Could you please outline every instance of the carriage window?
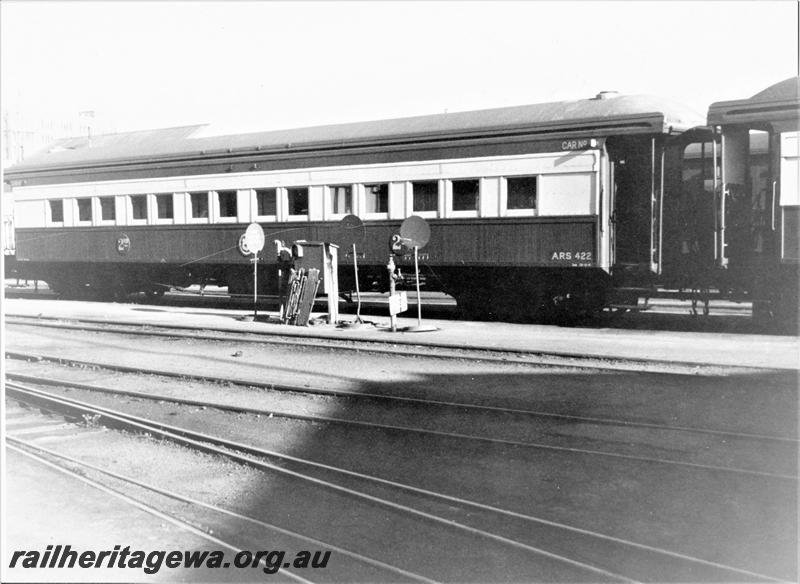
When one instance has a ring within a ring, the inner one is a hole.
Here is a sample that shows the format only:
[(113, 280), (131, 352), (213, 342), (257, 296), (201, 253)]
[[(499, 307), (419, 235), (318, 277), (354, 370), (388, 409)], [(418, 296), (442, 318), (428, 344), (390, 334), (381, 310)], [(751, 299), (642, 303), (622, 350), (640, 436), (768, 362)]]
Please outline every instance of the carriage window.
[(157, 219), (171, 219), (174, 217), (173, 208), (173, 198), (172, 194), (162, 194), (156, 195), (157, 209)]
[(77, 199), (78, 209), (78, 221), (92, 221), (92, 216), (91, 199), (87, 198)]
[(365, 213), (388, 213), (388, 184), (384, 183), (382, 184), (375, 184), (365, 185), (366, 201)]
[(219, 206), (220, 217), (237, 217), (237, 193), (234, 189), (230, 191), (220, 191), (217, 193)]
[(309, 206), (308, 188), (287, 188), (289, 215), (307, 215)]
[(257, 206), (257, 214), (260, 216), (273, 216), (277, 215), (277, 202), (276, 189), (272, 188), (273, 189), (260, 189), (256, 190)]
[(687, 145), (683, 152), (683, 159), (681, 164), (682, 172), (682, 180), (686, 182), (692, 179), (701, 180), (713, 180), (712, 172), (713, 164), (713, 144), (710, 142), (698, 142)]
[(479, 180), (454, 180), (452, 183), (452, 211), (477, 211), (479, 207)]
[(537, 178), (534, 176), (527, 176), (523, 177), (507, 178), (507, 209), (536, 209), (536, 184)]
[(115, 201), (115, 197), (104, 197), (100, 198), (101, 214), (101, 219), (104, 221), (114, 221), (116, 218)]
[(438, 181), (427, 181), (425, 182), (416, 182), (412, 183), (413, 189), (413, 212), (438, 211)]
[(133, 220), (147, 220), (147, 195), (135, 195), (130, 197), (132, 216)]
[(770, 186), (769, 139), (769, 132), (750, 129), (749, 134), (749, 173), (752, 209), (764, 213), (769, 207), (772, 194)]
[(352, 187), (348, 185), (349, 186), (333, 186), (329, 187), (329, 194), (331, 202), (330, 208), (332, 214), (348, 214), (353, 212), (352, 191)]
[(50, 216), (51, 222), (56, 223), (62, 223), (64, 219), (63, 208), (63, 200), (49, 200)]
[(203, 192), (190, 193), (191, 218), (208, 218), (208, 193)]

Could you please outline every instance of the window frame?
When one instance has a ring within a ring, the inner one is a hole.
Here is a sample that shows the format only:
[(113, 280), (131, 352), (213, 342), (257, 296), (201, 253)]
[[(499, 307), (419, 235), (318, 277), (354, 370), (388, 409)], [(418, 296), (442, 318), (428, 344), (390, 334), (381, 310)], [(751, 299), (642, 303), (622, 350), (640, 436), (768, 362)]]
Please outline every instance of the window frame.
[[(363, 193), (363, 201), (362, 206), (364, 218), (368, 220), (374, 220), (389, 219), (390, 199), (390, 182), (377, 182), (373, 183), (366, 183), (359, 185)], [(386, 212), (368, 212), (367, 198), (370, 193), (371, 188), (377, 186), (384, 186), (386, 189)]]
[[(155, 193), (151, 195), (152, 197), (152, 207), (153, 224), (170, 225), (175, 223), (175, 200), (174, 193)], [(162, 218), (159, 213), (159, 197), (170, 197), (171, 205), (172, 217), (166, 218)]]
[[(238, 189), (220, 189), (211, 192), (213, 207), (213, 219), (215, 223), (237, 223), (239, 219)], [(233, 195), (234, 215), (222, 215), (222, 194), (229, 194), (229, 193)]]
[[(459, 177), (447, 181), (447, 211), (449, 217), (460, 218), (458, 217), (469, 218), (479, 217), (481, 206), (481, 197), (482, 177)], [(476, 192), (475, 207), (472, 209), (455, 209), (455, 182), (472, 182), (476, 183)]]
[[(98, 220), (98, 224), (103, 225), (117, 225), (116, 196), (113, 195), (97, 196), (97, 210), (99, 211)], [(103, 211), (103, 200), (110, 201), (113, 216), (109, 219), (105, 219)]]
[[(310, 194), (311, 190), (309, 186), (293, 186), (283, 188), (284, 198), (286, 205), (285, 209), (286, 213), (285, 216), (287, 222), (308, 222), (310, 219), (310, 203), (311, 205)], [(291, 200), (290, 202), (291, 191), (299, 191), (304, 189), (306, 198), (306, 214), (295, 214), (291, 213), (292, 209)]]
[[(65, 211), (64, 207), (65, 199), (49, 199), (45, 202), (47, 203), (46, 216), (47, 221), (46, 222), (46, 226), (63, 227), (65, 224)], [(54, 220), (52, 212), (53, 210), (53, 203), (57, 203), (55, 202), (60, 202), (61, 212), (61, 220), (59, 221)]]
[[(212, 209), (211, 192), (200, 190), (186, 192), (186, 222), (190, 224), (206, 224), (211, 222)], [(203, 199), (203, 194), (205, 197), (205, 216), (195, 217), (193, 213), (194, 209), (193, 199), (196, 195), (201, 202)]]
[[(407, 191), (409, 200), (408, 209), (407, 209), (409, 216), (414, 215), (424, 218), (438, 218), (442, 212), (442, 180), (432, 179), (420, 179), (414, 180), (408, 182)], [(414, 185), (420, 183), (432, 183), (436, 185), (436, 208), (433, 210), (415, 210), (414, 206), (415, 198)]]
[[(323, 196), (325, 197), (324, 212), (326, 219), (340, 219), (352, 214), (357, 216), (357, 190), (352, 183), (344, 183), (338, 184), (328, 185), (324, 187)], [(334, 212), (334, 189), (345, 188), (349, 189), (350, 206), (352, 210), (341, 213)]]
[[(131, 225), (144, 225), (148, 224), (150, 214), (149, 211), (149, 198), (147, 194), (132, 194), (126, 196), (127, 223)], [(141, 198), (144, 202), (144, 218), (138, 218), (134, 217), (134, 210), (133, 199), (136, 198)]]
[[(252, 203), (251, 204), (251, 214), (257, 222), (277, 222), (279, 214), (280, 189), (277, 187), (260, 187), (249, 189)], [(264, 192), (267, 191), (272, 191), (274, 194), (274, 214), (270, 215), (261, 215), (259, 212), (259, 192)]]
[[(93, 205), (93, 197), (76, 197), (74, 200), (75, 203), (74, 208), (74, 224), (77, 226), (91, 226), (93, 223), (94, 212)], [(88, 202), (89, 215), (89, 219), (81, 219), (81, 202), (83, 201)]]
[[(504, 216), (537, 216), (539, 212), (540, 178), (540, 174), (520, 174), (518, 175), (508, 175), (501, 177), (501, 209)], [(533, 178), (535, 182), (534, 205), (532, 208), (509, 208), (508, 203), (508, 183), (509, 179), (519, 179), (521, 178)]]

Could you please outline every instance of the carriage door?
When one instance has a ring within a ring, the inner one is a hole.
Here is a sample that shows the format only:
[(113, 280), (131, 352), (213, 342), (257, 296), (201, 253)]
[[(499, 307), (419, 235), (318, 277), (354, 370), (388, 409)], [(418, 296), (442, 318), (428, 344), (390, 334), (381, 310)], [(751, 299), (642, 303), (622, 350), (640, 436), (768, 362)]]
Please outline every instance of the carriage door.
[(772, 217), (773, 225), (780, 224), (781, 238), (781, 261), (794, 263), (800, 261), (800, 194), (799, 190), (800, 174), (800, 131), (780, 133), (780, 182), (773, 181), (773, 209)]
[(660, 141), (651, 137), (612, 137), (607, 140), (607, 146), (613, 165), (613, 209), (612, 222), (615, 265), (628, 273), (646, 274), (659, 272), (661, 261), (662, 219), (663, 211), (663, 165), (664, 148)]
[(776, 201), (776, 184), (772, 179), (770, 156), (770, 136), (768, 132), (738, 127), (723, 128), (722, 145), (723, 156), (722, 165), (722, 192), (719, 199), (718, 218), (718, 262), (720, 266), (758, 269), (763, 267), (763, 261), (772, 255), (775, 245), (773, 207)]

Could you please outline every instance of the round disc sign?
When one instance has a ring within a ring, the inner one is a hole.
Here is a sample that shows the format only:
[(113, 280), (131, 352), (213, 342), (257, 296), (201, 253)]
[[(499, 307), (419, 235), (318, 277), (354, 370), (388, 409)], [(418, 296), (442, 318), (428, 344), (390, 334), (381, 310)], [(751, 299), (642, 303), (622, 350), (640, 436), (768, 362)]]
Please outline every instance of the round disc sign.
[(265, 242), (265, 236), (262, 227), (257, 223), (251, 223), (247, 228), (242, 240), (242, 246), (250, 253), (255, 254), (263, 249)]
[(350, 214), (344, 217), (341, 222), (337, 234), (338, 244), (343, 247), (350, 247), (353, 245), (358, 245), (363, 244), (365, 236), (365, 230), (363, 222), (358, 216)]
[(428, 243), (430, 236), (430, 228), (427, 222), (423, 218), (413, 215), (403, 221), (400, 230), (400, 234), (402, 238), (407, 239), (412, 247), (423, 248)]

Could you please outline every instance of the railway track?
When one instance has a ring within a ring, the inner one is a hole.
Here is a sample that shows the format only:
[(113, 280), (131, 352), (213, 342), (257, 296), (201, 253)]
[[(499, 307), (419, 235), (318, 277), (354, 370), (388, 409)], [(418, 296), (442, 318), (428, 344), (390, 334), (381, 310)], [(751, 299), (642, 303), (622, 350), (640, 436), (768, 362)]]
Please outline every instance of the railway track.
[[(147, 504), (125, 493), (125, 488), (114, 489), (106, 485), (105, 481), (88, 478), (89, 473), (96, 472), (143, 489), (148, 489), (153, 493), (161, 494), (199, 506), (203, 504), (127, 477), (106, 471), (73, 458), (61, 455), (51, 450), (37, 446), (30, 442), (13, 438), (7, 438), (7, 446), (10, 450), (47, 467), (54, 469), (68, 478), (86, 484), (119, 500), (197, 536), (216, 547), (238, 553), (242, 552), (250, 553), (227, 541), (194, 526), (190, 521), (162, 512), (157, 506)], [(291, 581), (313, 584), (311, 580), (299, 576), (288, 571), (283, 567), (275, 572)], [(273, 569), (262, 558), (253, 568)], [(219, 512), (227, 514), (224, 509)]]
[[(600, 533), (429, 490), (349, 472), (344, 469), (281, 455), (244, 443), (238, 442), (68, 398), (10, 382), (7, 397), (30, 405), (81, 419), (92, 419), (106, 427), (147, 434), (191, 449), (226, 458), (270, 474), (278, 474), (284, 480), (358, 501), (369, 509), (380, 508), (382, 512), (413, 519), (416, 530), (420, 521), (435, 530), (444, 530), (448, 538), (473, 547), (478, 540), (484, 552), (487, 545), (497, 553), (521, 563), (515, 565), (529, 575), (554, 570), (561, 578), (568, 577), (573, 581), (663, 581), (666, 573), (677, 581), (776, 581), (780, 578), (610, 536)], [(441, 579), (443, 573), (421, 576), (405, 567), (392, 566), (395, 581), (399, 573), (408, 579), (425, 581)], [(41, 447), (34, 444), (24, 445), (11, 429), (11, 442), (41, 457), (59, 458), (58, 452), (42, 452)], [(91, 471), (109, 476), (108, 469), (97, 467)], [(387, 569), (379, 558), (370, 567)], [(111, 477), (130, 484), (130, 477)], [(363, 552), (357, 551), (358, 560), (363, 562)], [(83, 463), (72, 460), (69, 464), (78, 465)]]
[[(9, 383), (36, 385), (38, 390), (148, 421), (165, 431), (226, 440), (246, 455), (315, 479), (414, 509), (545, 552), (541, 554), (493, 539), (492, 550), (503, 557), (522, 553), (523, 562), (555, 562), (546, 570), (568, 570), (567, 579), (665, 581), (665, 574), (680, 574), (684, 581), (723, 581), (786, 580), (793, 569), (781, 561), (774, 570), (764, 549), (748, 560), (748, 553), (707, 549), (703, 541), (734, 541), (744, 525), (760, 525), (762, 509), (776, 526), (775, 501), (790, 504), (797, 487), (797, 433), (789, 418), (791, 372), (739, 367), (697, 367), (651, 371), (639, 364), (581, 360), (554, 354), (552, 360), (524, 352), (488, 351), (337, 339), (279, 337), (171, 327), (153, 328), (93, 320), (82, 322), (27, 318), (8, 324), (20, 349), (6, 353)], [(687, 505), (685, 513), (678, 504), (649, 531), (626, 526), (648, 524), (648, 509), (658, 509), (669, 492)], [(456, 529), (463, 549), (476, 550), (484, 536), (434, 521), (441, 529), (430, 541), (450, 540), (449, 529)], [(359, 553), (368, 551), (357, 541), (348, 543), (285, 523), (282, 528), (316, 537)], [(396, 567), (433, 580), (452, 580), (452, 573), (429, 571), (407, 560)], [(320, 495), (284, 481), (275, 493), (302, 491), (314, 502)], [(396, 376), (379, 380), (376, 372), (390, 363), (399, 367)], [(557, 557), (586, 563), (591, 574), (568, 566)], [(417, 515), (412, 519), (398, 510), (398, 521), (431, 523)], [(350, 512), (349, 504), (337, 500), (331, 507)], [(722, 416), (715, 409), (726, 404), (737, 406)], [(395, 565), (393, 558), (372, 554), (376, 560)], [(601, 507), (586, 497), (610, 501)], [(406, 370), (419, 380), (408, 384)], [(306, 365), (310, 375), (298, 375)]]
[[(120, 499), (155, 516), (203, 538), (218, 547), (236, 552), (247, 552), (262, 546), (265, 541), (280, 541), (290, 549), (314, 547), (335, 553), (337, 557), (339, 576), (343, 575), (342, 560), (369, 567), (365, 575), (363, 570), (346, 565), (344, 574), (354, 581), (368, 581), (372, 578), (429, 583), (434, 582), (422, 576), (312, 537), (306, 536), (251, 516), (227, 509), (152, 483), (146, 482), (58, 452), (41, 444), (67, 439), (78, 440), (99, 432), (104, 433), (108, 428), (97, 429), (95, 420), (89, 425), (54, 421), (52, 416), (46, 416), (43, 412), (22, 409), (19, 404), (34, 405), (45, 408), (51, 412), (68, 411), (74, 414), (78, 411), (54, 400), (25, 398), (17, 387), (16, 404), (10, 407), (11, 428), (6, 438), (9, 447), (13, 450)], [(282, 566), (267, 565), (263, 558), (253, 568), (269, 569), (268, 573), (277, 573), (292, 581), (312, 583), (316, 580), (306, 578)], [(140, 431), (147, 429), (115, 419), (113, 428)], [(95, 410), (88, 408), (83, 410), (84, 420), (103, 415)]]
[[(798, 478), (793, 468), (773, 469), (763, 458), (772, 462), (776, 459), (789, 461), (798, 444), (797, 437), (717, 430), (708, 428), (637, 422), (620, 418), (599, 418), (513, 408), (386, 395), (366, 395), (355, 392), (332, 392), (319, 388), (283, 388), (268, 384), (260, 384), (274, 392), (329, 395), (350, 400), (377, 402), (378, 407), (391, 412), (391, 418), (400, 417), (411, 422), (407, 425), (385, 422), (386, 416), (367, 413), (348, 413), (347, 408), (337, 408), (342, 414), (335, 416), (307, 412), (314, 407), (306, 401), (281, 409), (238, 405), (235, 400), (198, 400), (172, 394), (121, 389), (46, 377), (9, 372), (6, 376), (9, 381), (70, 390), (82, 390), (88, 395), (97, 395), (109, 398), (126, 397), (158, 403), (170, 403), (182, 406), (207, 408), (239, 414), (280, 418), (384, 432), (403, 433), (426, 439), (458, 441), (505, 448), (544, 450), (613, 458), (665, 465), (683, 466), (702, 470), (794, 480)], [(583, 442), (574, 442), (549, 438), (542, 432), (541, 424), (554, 423), (590, 425), (616, 432), (621, 428), (631, 431), (629, 438), (647, 442), (637, 432), (666, 434), (696, 436), (693, 451), (701, 454), (701, 458), (665, 456), (657, 448), (645, 449), (645, 454), (630, 452), (615, 442), (611, 447), (597, 440), (597, 447), (591, 448)], [(186, 380), (186, 375), (153, 370), (125, 368), (126, 372), (175, 380)], [(758, 443), (761, 457), (745, 458), (736, 463), (736, 450), (749, 443)], [(467, 430), (451, 431), (442, 428), (442, 420), (459, 416), (467, 420)], [(57, 359), (62, 365), (101, 368), (100, 364)], [(418, 407), (427, 410), (423, 414), (434, 418), (435, 424), (419, 423)], [(232, 387), (231, 379), (218, 378), (210, 381)], [(412, 412), (405, 416), (401, 415), (400, 408), (412, 408)], [(778, 451), (780, 455), (764, 456), (766, 450)], [(17, 354), (16, 357), (42, 358), (38, 356)], [(534, 432), (524, 432), (525, 427), (535, 428)], [(728, 464), (717, 464), (719, 459), (726, 460)]]

